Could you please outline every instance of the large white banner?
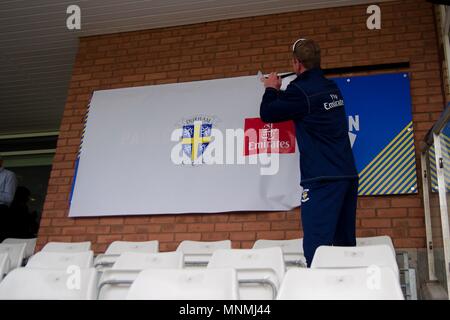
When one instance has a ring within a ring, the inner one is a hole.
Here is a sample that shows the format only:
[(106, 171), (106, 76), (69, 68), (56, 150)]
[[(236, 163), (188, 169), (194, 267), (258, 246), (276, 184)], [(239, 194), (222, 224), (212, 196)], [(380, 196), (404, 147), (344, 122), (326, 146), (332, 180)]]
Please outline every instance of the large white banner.
[(92, 216), (188, 213), (203, 213), (241, 211), (289, 210), (299, 205), (301, 194), (298, 150), (295, 140), (295, 131), (291, 122), (276, 124), (263, 124), (259, 118), (259, 107), (264, 90), (256, 76), (98, 91), (93, 94), (76, 171), (71, 199), (70, 217)]

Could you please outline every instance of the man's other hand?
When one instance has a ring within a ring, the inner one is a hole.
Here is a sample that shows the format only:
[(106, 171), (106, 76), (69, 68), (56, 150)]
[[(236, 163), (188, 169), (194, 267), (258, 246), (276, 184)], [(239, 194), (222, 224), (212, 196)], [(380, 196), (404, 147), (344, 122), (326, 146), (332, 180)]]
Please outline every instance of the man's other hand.
[(272, 72), (268, 77), (267, 79), (264, 79), (264, 87), (267, 88), (273, 88), (277, 90), (280, 90), (282, 83), (282, 81), (280, 77), (279, 78), (276, 72)]

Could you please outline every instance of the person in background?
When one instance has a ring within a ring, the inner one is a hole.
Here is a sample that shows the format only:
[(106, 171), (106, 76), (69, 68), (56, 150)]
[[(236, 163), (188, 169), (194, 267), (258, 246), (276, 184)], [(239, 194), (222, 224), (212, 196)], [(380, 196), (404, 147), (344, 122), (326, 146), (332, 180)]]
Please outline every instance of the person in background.
[(17, 180), (14, 172), (8, 170), (3, 167), (3, 159), (0, 155), (0, 206), (5, 206), (9, 207), (13, 201), (17, 185)]
[(17, 185), (17, 180), (15, 174), (11, 171), (8, 170), (3, 167), (3, 159), (0, 154), (0, 241), (4, 239), (8, 230), (9, 224), (9, 207), (13, 201)]

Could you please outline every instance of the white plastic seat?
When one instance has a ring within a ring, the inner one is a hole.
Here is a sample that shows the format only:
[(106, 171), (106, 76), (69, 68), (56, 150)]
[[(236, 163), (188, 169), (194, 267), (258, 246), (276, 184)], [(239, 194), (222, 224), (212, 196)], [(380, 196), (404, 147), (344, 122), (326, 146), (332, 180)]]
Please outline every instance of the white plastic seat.
[(16, 268), (22, 267), (22, 263), (24, 259), (25, 255), (26, 243), (8, 244), (1, 243), (0, 246), (0, 253), (7, 253), (9, 258), (10, 264), (9, 270), (8, 268), (6, 272), (7, 273)]
[(127, 252), (155, 253), (159, 251), (159, 240), (153, 240), (151, 241), (140, 242), (120, 241), (115, 241), (110, 244), (104, 254), (121, 254)]
[(101, 254), (96, 257), (94, 263), (95, 267), (99, 267), (103, 268), (107, 267), (111, 267), (122, 253), (129, 252), (153, 253), (157, 253), (159, 250), (159, 241), (153, 240), (154, 241), (139, 242), (117, 241), (112, 242), (108, 247), (104, 254)]
[(113, 266), (113, 270), (142, 270), (152, 268), (183, 268), (183, 254), (180, 252), (172, 252), (150, 253), (127, 252), (122, 254), (121, 254)]
[(276, 247), (280, 247), (282, 250), (284, 259), (287, 267), (293, 266), (297, 266), (306, 267), (306, 260), (304, 256), (303, 247), (303, 241), (302, 237), (297, 239), (283, 240), (270, 240), (260, 239), (255, 242), (252, 249), (258, 249)]
[(26, 245), (24, 258), (26, 259), (32, 256), (34, 253), (36, 245), (37, 238), (22, 239), (18, 238), (6, 238), (8, 239), (4, 239), (2, 243), (5, 244), (18, 244), (25, 243)]
[(227, 250), (221, 249), (214, 252), (206, 269), (223, 268), (232, 268), (236, 269), (238, 277), (240, 292), (240, 298), (244, 300), (271, 299), (275, 299), (277, 290), (283, 279), (285, 271), (285, 265), (282, 250), (277, 246), (272, 248), (258, 249), (229, 249)]
[(23, 300), (78, 300), (95, 299), (96, 295), (97, 273), (94, 268), (88, 269), (82, 269), (77, 272), (69, 273), (63, 270), (24, 268), (17, 268), (7, 275), (0, 284), (0, 300), (14, 300), (18, 299)]
[(381, 245), (387, 245), (391, 248), (395, 255), (395, 250), (392, 239), (388, 236), (375, 236), (373, 237), (360, 237), (356, 238), (356, 245), (359, 246)]
[(7, 253), (0, 253), (0, 281), (1, 281), (9, 269), (10, 268), (9, 263), (9, 258)]
[(41, 251), (50, 252), (82, 252), (91, 250), (91, 244), (90, 240), (85, 242), (50, 242), (45, 245), (42, 249)]
[(302, 268), (290, 269), (286, 274), (278, 294), (277, 300), (402, 300), (404, 299), (400, 285), (396, 276), (390, 267), (373, 267), (371, 268), (327, 269), (310, 269)]
[(131, 286), (127, 296), (127, 300), (239, 300), (239, 294), (236, 271), (230, 268), (228, 269), (157, 269), (145, 270), (141, 272)]
[(231, 240), (213, 241), (199, 241), (183, 240), (179, 245), (176, 250), (183, 252), (185, 264), (186, 267), (192, 266), (195, 267), (205, 267), (208, 263), (212, 255), (216, 250), (221, 249), (231, 249)]
[(31, 257), (26, 265), (26, 268), (56, 269), (61, 269), (65, 270), (71, 266), (76, 266), (82, 269), (93, 268), (93, 251), (79, 252), (48, 252), (42, 251), (37, 253)]
[(183, 266), (183, 254), (179, 252), (149, 253), (126, 252), (120, 255), (114, 264), (111, 269), (104, 270), (101, 276), (99, 284), (99, 299), (106, 300), (112, 299), (117, 300), (125, 299), (129, 290), (130, 286), (142, 270), (151, 269), (181, 269)]
[(372, 246), (352, 247), (322, 246), (317, 249), (311, 264), (311, 268), (357, 268), (368, 267), (375, 265), (385, 267), (390, 267), (399, 278), (399, 269), (396, 260), (396, 258), (390, 247), (386, 245), (370, 245)]

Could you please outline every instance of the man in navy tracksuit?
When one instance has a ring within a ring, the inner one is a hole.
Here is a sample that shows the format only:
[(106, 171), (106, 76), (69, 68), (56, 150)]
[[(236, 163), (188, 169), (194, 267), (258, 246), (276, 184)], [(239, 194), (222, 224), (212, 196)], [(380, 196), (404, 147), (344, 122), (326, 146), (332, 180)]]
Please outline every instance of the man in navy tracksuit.
[(310, 266), (316, 249), (321, 245), (356, 246), (355, 232), (358, 180), (358, 176), (348, 134), (348, 119), (345, 112), (343, 97), (335, 82), (325, 78), (320, 67), (320, 49), (314, 41), (306, 39), (298, 39), (293, 46), (293, 68), (298, 77), (290, 83), (285, 91), (280, 91), (281, 79), (274, 72), (263, 82), (266, 88), (260, 107), (260, 114), (262, 121), (271, 123), (291, 120), (295, 122), (297, 140), (300, 153), (301, 184), (303, 188), (301, 214), (304, 235), (303, 244), (304, 253), (308, 266)]

